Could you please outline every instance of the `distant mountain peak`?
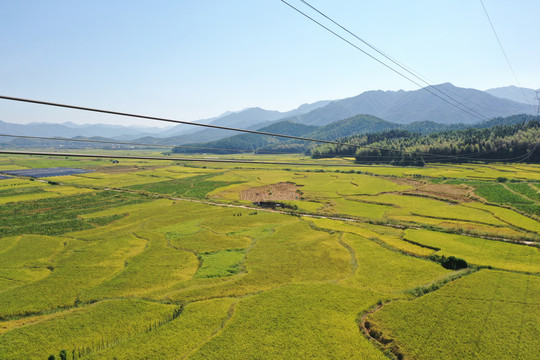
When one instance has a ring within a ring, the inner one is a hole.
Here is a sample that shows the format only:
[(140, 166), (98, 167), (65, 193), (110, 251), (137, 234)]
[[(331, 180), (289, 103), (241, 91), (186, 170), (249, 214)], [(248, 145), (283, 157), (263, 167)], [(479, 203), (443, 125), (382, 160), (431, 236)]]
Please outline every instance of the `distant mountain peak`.
[(456, 87), (456, 86), (449, 82), (444, 82), (446, 83), (442, 83), (437, 85), (433, 85), (433, 86), (440, 87), (449, 87), (453, 88)]
[(536, 102), (536, 91), (532, 89), (528, 88), (522, 88), (512, 85), (502, 87), (485, 90), (485, 92), (491, 95), (496, 97), (505, 99), (510, 100), (524, 104), (534, 105)]

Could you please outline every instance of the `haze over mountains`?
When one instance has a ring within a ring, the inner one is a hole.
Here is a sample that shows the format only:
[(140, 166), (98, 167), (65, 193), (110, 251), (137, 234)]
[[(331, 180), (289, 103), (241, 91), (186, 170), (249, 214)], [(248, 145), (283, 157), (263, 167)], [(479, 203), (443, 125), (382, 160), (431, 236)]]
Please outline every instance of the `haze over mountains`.
[(534, 106), (536, 99), (536, 91), (532, 89), (522, 88), (514, 86), (508, 86), (505, 87), (490, 89), (484, 91), (494, 96), (510, 100), (521, 103), (529, 104), (529, 105), (533, 104)]
[[(408, 124), (426, 121), (445, 125), (458, 123), (473, 124), (499, 116), (504, 117), (516, 114), (536, 114), (536, 106), (524, 103), (523, 93), (534, 100), (535, 91), (531, 89), (522, 89), (512, 86), (484, 91), (456, 87), (449, 83), (444, 83), (430, 88), (431, 92), (443, 92), (458, 100), (472, 110), (467, 113), (452, 106), (423, 89), (411, 91), (368, 91), (354, 97), (331, 101), (321, 101), (311, 104), (305, 104), (294, 110), (285, 112), (251, 108), (236, 112), (228, 112), (218, 117), (196, 121), (198, 123), (257, 130), (282, 121), (314, 126), (323, 126), (361, 114), (371, 115), (395, 124)], [(74, 138), (78, 136), (87, 137), (104, 137), (127, 141), (172, 145), (213, 141), (234, 135), (231, 131), (203, 128), (186, 125), (180, 125), (164, 128), (138, 127), (130, 127), (100, 124), (92, 125), (37, 123), (23, 125), (0, 122), (0, 133), (5, 134)], [(0, 142), (10, 142), (10, 138), (0, 138)], [(272, 126), (273, 131), (279, 132), (279, 126)], [(347, 131), (355, 131), (349, 127)], [(484, 115), (479, 117), (476, 113)]]

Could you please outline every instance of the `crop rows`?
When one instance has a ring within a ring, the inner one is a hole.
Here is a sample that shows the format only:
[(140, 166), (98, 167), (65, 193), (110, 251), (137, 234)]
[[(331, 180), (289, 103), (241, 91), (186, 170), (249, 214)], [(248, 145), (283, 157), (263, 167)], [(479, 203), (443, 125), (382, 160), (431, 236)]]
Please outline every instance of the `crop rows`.
[(197, 198), (203, 198), (210, 192), (221, 187), (237, 183), (238, 182), (228, 182), (208, 180), (206, 179), (213, 177), (215, 174), (206, 174), (186, 178), (170, 180), (130, 186), (127, 188), (135, 190), (142, 190), (148, 192), (184, 197)]
[(540, 201), (540, 190), (535, 190), (534, 184), (530, 183), (508, 183), (507, 186), (513, 190), (517, 192), (534, 201)]
[[(0, 205), (0, 236), (4, 237), (22, 234), (32, 234), (55, 235), (67, 232), (92, 228), (92, 224), (78, 218), (79, 215), (86, 214), (110, 207), (144, 202), (144, 198), (134, 195), (108, 191), (44, 199)], [(112, 221), (116, 218), (103, 218), (97, 222), (104, 225), (108, 219)]]
[(48, 321), (39, 323), (35, 325), (17, 328), (2, 335), (2, 340), (0, 344), (0, 358), (7, 359), (46, 359), (49, 354), (57, 354), (62, 350), (67, 350), (71, 360), (73, 352), (80, 359), (84, 353), (95, 351), (100, 345), (148, 331), (148, 324), (171, 318), (175, 307), (171, 305), (158, 304), (135, 300), (114, 300), (99, 303), (85, 308), (76, 309), (63, 315), (55, 317)]
[(25, 195), (39, 193), (44, 192), (44, 190), (40, 187), (24, 187), (20, 188), (8, 189), (0, 190), (0, 197), (9, 197), (19, 195)]
[(508, 184), (509, 188), (517, 192), (515, 193), (511, 191), (501, 184), (478, 183), (478, 182), (473, 185), (476, 189), (476, 193), (493, 203), (512, 206), (524, 212), (536, 215), (540, 215), (540, 204), (538, 204), (538, 193), (536, 192), (525, 183)]

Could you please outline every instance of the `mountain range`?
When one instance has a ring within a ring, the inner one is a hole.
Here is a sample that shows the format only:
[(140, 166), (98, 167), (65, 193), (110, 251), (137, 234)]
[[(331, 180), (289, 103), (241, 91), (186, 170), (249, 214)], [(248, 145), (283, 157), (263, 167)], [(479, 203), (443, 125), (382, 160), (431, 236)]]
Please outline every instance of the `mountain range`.
[[(535, 110), (533, 106), (494, 96), (479, 90), (454, 87), (450, 82), (413, 91), (369, 91), (348, 99), (334, 101), (326, 106), (306, 114), (287, 119), (297, 122), (310, 125), (326, 125), (339, 119), (343, 119), (359, 114), (370, 114), (386, 120), (400, 124), (407, 124), (418, 121), (430, 121), (446, 124), (459, 123), (472, 124), (499, 116), (508, 116), (521, 113), (534, 113)], [(449, 94), (454, 99), (460, 101), (462, 105), (452, 106), (453, 101), (442, 94)], [(462, 111), (458, 107), (462, 108), (467, 111)]]
[[(275, 123), (259, 130), (263, 132), (321, 140), (333, 141), (350, 137), (351, 135), (382, 134), (391, 130), (399, 130), (400, 132), (417, 133), (424, 135), (435, 133), (473, 128), (483, 129), (499, 125), (512, 125), (535, 120), (534, 116), (522, 114), (508, 117), (498, 117), (472, 125), (468, 124), (442, 124), (429, 121), (424, 121), (407, 124), (400, 124), (384, 120), (371, 115), (358, 115), (322, 126), (307, 125), (293, 122), (286, 120)], [(172, 151), (176, 153), (202, 153), (225, 154), (236, 153), (240, 151), (246, 152), (269, 153), (299, 153), (304, 152), (317, 144), (306, 141), (254, 134), (239, 134), (233, 136), (205, 143), (193, 143), (176, 147)]]
[[(250, 108), (235, 112), (228, 112), (214, 118), (199, 120), (193, 123), (257, 130), (279, 123), (296, 123), (304, 125), (320, 127), (361, 114), (370, 115), (389, 122), (402, 125), (425, 122), (447, 125), (452, 124), (474, 124), (496, 117), (503, 117), (521, 113), (532, 114), (536, 113), (536, 107), (524, 102), (523, 93), (529, 96), (536, 95), (534, 90), (511, 86), (484, 91), (456, 87), (448, 83), (412, 91), (368, 91), (350, 98), (331, 101), (321, 101), (311, 104), (305, 104), (291, 111), (283, 112), (254, 108)], [(204, 143), (219, 140), (235, 134), (231, 131), (183, 125), (160, 128), (108, 125), (101, 124), (91, 125), (79, 125), (71, 123), (57, 124), (47, 123), (13, 124), (0, 121), (0, 134), (30, 135), (73, 138), (77, 136), (86, 137), (106, 136), (110, 139), (143, 143), (176, 145), (192, 143)], [(0, 142), (11, 142), (10, 138), (0, 137)], [(448, 103), (455, 103), (452, 99), (460, 101), (461, 105), (453, 106)], [(280, 133), (279, 125), (271, 128)], [(456, 107), (465, 107), (463, 111)], [(349, 131), (356, 131), (349, 127)], [(447, 93), (451, 98), (445, 97)]]

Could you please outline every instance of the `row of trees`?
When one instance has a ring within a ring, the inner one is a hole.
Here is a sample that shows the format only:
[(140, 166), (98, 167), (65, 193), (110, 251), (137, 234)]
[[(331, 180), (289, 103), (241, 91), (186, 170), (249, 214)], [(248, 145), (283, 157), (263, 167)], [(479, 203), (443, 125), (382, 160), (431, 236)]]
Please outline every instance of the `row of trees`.
[(536, 120), (512, 125), (499, 125), (484, 129), (470, 128), (465, 130), (447, 131), (426, 135), (422, 135), (402, 130), (391, 130), (386, 132), (359, 136), (354, 136), (339, 140), (359, 146), (327, 145), (317, 147), (311, 150), (312, 157), (317, 158), (340, 156), (355, 156), (357, 162), (382, 163), (388, 164), (421, 166), (427, 162), (442, 162), (459, 163), (473, 161), (522, 161), (534, 163), (540, 163), (540, 149), (538, 149), (540, 140), (540, 122)]

